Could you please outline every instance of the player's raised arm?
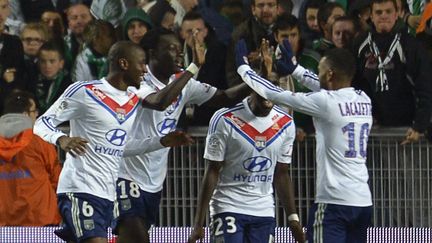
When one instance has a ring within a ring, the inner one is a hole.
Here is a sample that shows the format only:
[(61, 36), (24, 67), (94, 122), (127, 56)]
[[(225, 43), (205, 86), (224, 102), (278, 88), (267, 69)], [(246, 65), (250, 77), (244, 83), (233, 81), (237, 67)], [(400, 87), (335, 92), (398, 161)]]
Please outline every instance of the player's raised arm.
[(282, 45), (278, 45), (275, 52), (276, 58), (276, 62), (277, 70), (278, 74), (284, 76), (291, 75), (298, 81), (303, 85), (309, 89), (315, 92), (321, 90), (319, 79), (317, 75), (313, 72), (304, 68), (304, 67), (298, 64), (292, 50), (288, 40), (284, 40)]
[[(145, 96), (140, 96), (143, 100), (142, 105), (144, 107), (161, 111), (165, 110), (181, 92), (184, 87), (191, 78), (198, 72), (200, 67), (204, 64), (205, 60), (205, 48), (203, 48), (203, 43), (199, 43), (197, 40), (196, 35), (197, 32), (194, 32), (193, 39), (194, 43), (193, 54), (193, 58), (192, 62), (181, 75), (180, 75), (173, 81), (168, 84), (161, 90)], [(166, 41), (161, 40), (161, 44), (157, 44), (155, 48), (170, 48), (170, 46), (163, 46)], [(158, 62), (157, 58), (151, 57), (150, 60), (150, 65), (152, 65), (151, 62)], [(175, 60), (164, 60), (168, 63), (175, 64)], [(171, 56), (166, 56), (167, 59), (175, 59)], [(154, 51), (151, 51), (152, 55), (158, 50)]]
[(245, 83), (261, 96), (277, 104), (280, 104), (292, 107), (293, 109), (309, 115), (320, 116), (326, 112), (326, 105), (327, 103), (323, 96), (319, 92), (310, 94), (302, 93), (294, 93), (276, 86), (269, 81), (259, 76), (256, 72), (252, 70), (247, 61), (247, 49), (244, 40), (240, 40), (236, 47), (236, 60), (238, 67), (238, 72)]

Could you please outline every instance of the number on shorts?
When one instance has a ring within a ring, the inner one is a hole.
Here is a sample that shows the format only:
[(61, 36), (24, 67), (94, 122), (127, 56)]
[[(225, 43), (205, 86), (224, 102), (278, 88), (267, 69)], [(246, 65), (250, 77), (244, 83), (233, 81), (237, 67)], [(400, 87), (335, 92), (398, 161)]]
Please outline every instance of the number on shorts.
[(85, 217), (89, 217), (93, 216), (94, 212), (94, 210), (92, 206), (86, 201), (83, 201), (82, 208), (82, 212)]
[[(140, 194), (140, 192), (138, 184), (132, 181), (129, 184), (130, 189), (129, 190), (129, 195), (136, 198), (139, 198)], [(118, 185), (120, 188), (121, 193), (120, 195), (120, 199), (123, 199), (128, 198), (128, 194), (126, 192), (126, 181), (123, 180), (119, 182)]]
[[(228, 216), (224, 218), (227, 225), (227, 233), (235, 233), (237, 230), (237, 228), (235, 224), (235, 218), (231, 216)], [(223, 230), (221, 230), (223, 223), (221, 218), (216, 218), (214, 222), (215, 224), (215, 231), (214, 235), (216, 236), (221, 235), (223, 234)]]

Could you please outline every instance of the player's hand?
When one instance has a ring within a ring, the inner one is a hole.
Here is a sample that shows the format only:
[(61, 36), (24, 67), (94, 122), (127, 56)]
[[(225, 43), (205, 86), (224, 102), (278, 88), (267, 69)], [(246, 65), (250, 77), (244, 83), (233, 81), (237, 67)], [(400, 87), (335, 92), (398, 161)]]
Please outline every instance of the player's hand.
[(201, 41), (198, 40), (197, 35), (199, 32), (199, 30), (195, 29), (194, 28), (192, 38), (193, 46), (192, 50), (193, 54), (193, 58), (192, 62), (199, 67), (200, 67), (204, 64), (205, 60), (205, 50), (206, 52), (205, 44)]
[(404, 145), (410, 143), (417, 142), (419, 140), (420, 134), (420, 133), (416, 131), (412, 128), (409, 128), (406, 134), (405, 140), (403, 141), (402, 141), (400, 145)]
[(274, 51), (272, 46), (271, 48), (269, 41), (263, 38), (261, 42), (260, 49), (260, 53), (262, 57), (263, 65), (266, 71), (267, 76), (269, 76), (271, 72), (272, 74), (273, 62), (273, 57)]
[(275, 53), (276, 57), (276, 62), (277, 70), (278, 74), (284, 76), (293, 73), (298, 64), (292, 50), (288, 40), (284, 39), (286, 40), (283, 40), (283, 44), (278, 46)]
[(182, 131), (173, 131), (162, 137), (160, 141), (163, 146), (168, 147), (173, 147), (178, 146), (189, 145), (194, 143), (194, 139), (189, 135), (186, 133)]
[(196, 243), (196, 242), (198, 239), (200, 243), (201, 242), (205, 235), (205, 232), (203, 227), (194, 227), (194, 228), (191, 233), (188, 239), (188, 243)]
[(248, 56), (248, 52), (245, 40), (244, 39), (240, 39), (236, 44), (235, 49), (235, 54), (236, 66), (237, 68), (241, 66), (242, 65), (249, 65)]
[(293, 220), (288, 222), (290, 230), (291, 230), (292, 234), (294, 237), (296, 241), (296, 242), (303, 243), (306, 241), (306, 237), (304, 231), (303, 233), (303, 229), (301, 225), (298, 221)]
[(78, 137), (73, 137), (63, 136), (59, 138), (58, 137), (57, 143), (60, 147), (62, 149), (67, 153), (69, 153), (74, 157), (84, 155), (86, 151), (86, 145), (88, 141), (82, 138)]

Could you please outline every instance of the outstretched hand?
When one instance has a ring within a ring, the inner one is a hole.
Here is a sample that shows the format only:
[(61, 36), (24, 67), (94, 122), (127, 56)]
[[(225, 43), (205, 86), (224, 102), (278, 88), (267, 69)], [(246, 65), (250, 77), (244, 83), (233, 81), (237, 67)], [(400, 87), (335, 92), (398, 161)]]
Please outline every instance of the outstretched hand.
[(171, 147), (189, 145), (194, 143), (194, 142), (193, 138), (188, 134), (182, 131), (173, 131), (162, 137), (160, 141), (163, 146), (167, 147)]
[(248, 59), (248, 51), (246, 43), (244, 39), (240, 39), (236, 44), (235, 49), (235, 54), (236, 66), (237, 68), (244, 64), (248, 65), (249, 64)]
[(284, 76), (293, 73), (298, 64), (292, 50), (288, 40), (284, 39), (286, 40), (283, 40), (283, 44), (278, 46), (276, 50), (276, 60), (277, 71), (279, 75)]

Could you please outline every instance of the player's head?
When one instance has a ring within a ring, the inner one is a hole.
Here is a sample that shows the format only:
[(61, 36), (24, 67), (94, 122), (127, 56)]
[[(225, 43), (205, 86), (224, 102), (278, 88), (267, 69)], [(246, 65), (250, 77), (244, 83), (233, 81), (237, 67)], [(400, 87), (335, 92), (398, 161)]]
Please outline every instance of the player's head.
[(325, 53), (324, 57), (321, 58), (318, 68), (319, 70), (319, 77), (321, 88), (331, 90), (335, 90), (344, 87), (350, 86), (353, 77), (355, 72), (355, 60), (352, 54), (348, 50), (341, 48), (334, 48)]
[(38, 115), (39, 109), (38, 111), (34, 96), (30, 93), (26, 91), (16, 90), (9, 94), (9, 96), (5, 98), (4, 105), (4, 109), (3, 113), (5, 114), (16, 113), (23, 114), (29, 116), (33, 123), (33, 125), (36, 120)]
[(164, 74), (170, 75), (180, 70), (178, 69), (183, 67), (183, 54), (181, 45), (179, 40), (175, 33), (169, 30), (161, 28), (156, 28), (158, 29), (153, 29), (146, 34), (141, 41), (140, 45), (146, 52), (149, 58), (149, 63), (151, 67), (152, 71), (155, 71), (161, 74), (166, 73)]
[(132, 86), (138, 87), (144, 75), (147, 71), (146, 66), (146, 56), (144, 50), (138, 45), (130, 41), (119, 41), (112, 46), (109, 51), (108, 56), (108, 60), (110, 68), (110, 73), (115, 74), (121, 73), (122, 74), (127, 85)]
[[(253, 113), (258, 116), (266, 116), (270, 112), (274, 105), (272, 101), (267, 100), (259, 95), (258, 93), (254, 92), (252, 92), (248, 101), (248, 103)], [(279, 83), (278, 79), (271, 80), (271, 82), (278, 87)]]

